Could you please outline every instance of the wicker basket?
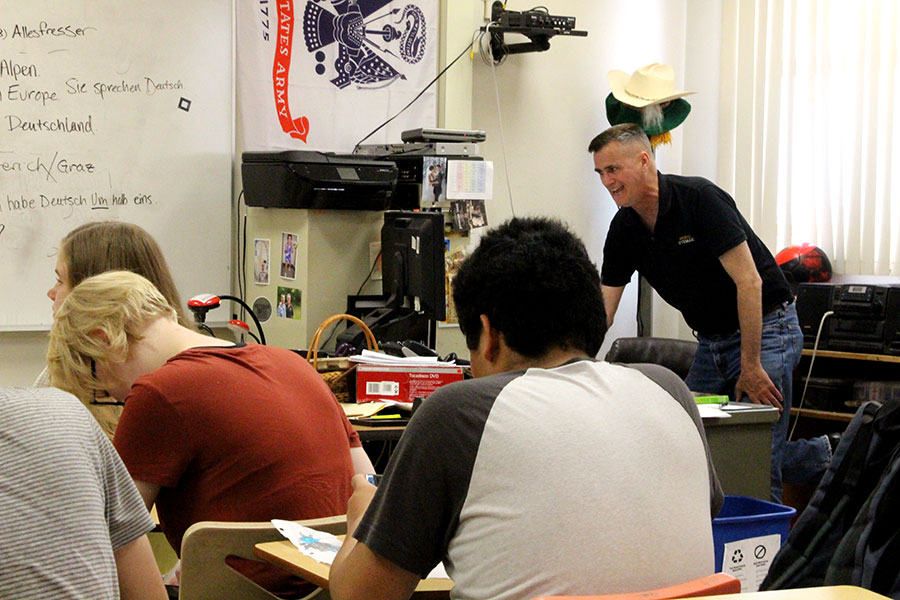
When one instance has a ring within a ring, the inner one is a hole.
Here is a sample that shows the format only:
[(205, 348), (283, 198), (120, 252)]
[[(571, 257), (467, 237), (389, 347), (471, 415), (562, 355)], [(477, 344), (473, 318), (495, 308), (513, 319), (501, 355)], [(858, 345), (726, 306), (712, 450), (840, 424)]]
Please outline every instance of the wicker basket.
[(328, 327), (341, 320), (348, 320), (360, 326), (365, 335), (369, 350), (378, 351), (379, 349), (373, 333), (361, 319), (348, 314), (335, 314), (325, 319), (317, 329), (309, 345), (308, 360), (319, 373), (330, 388), (339, 402), (351, 402), (355, 400), (351, 391), (350, 380), (356, 369), (355, 365), (337, 370), (330, 370), (319, 362), (318, 351), (322, 336)]

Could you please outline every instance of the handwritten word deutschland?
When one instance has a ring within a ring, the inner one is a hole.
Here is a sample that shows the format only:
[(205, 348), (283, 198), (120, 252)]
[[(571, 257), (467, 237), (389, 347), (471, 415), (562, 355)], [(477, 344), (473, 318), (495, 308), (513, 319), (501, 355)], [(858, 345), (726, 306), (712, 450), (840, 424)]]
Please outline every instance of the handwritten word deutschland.
[(90, 85), (73, 77), (66, 80), (66, 93), (74, 95), (88, 93), (88, 89), (92, 89), (94, 94), (98, 95), (105, 100), (107, 95), (118, 94), (132, 94), (143, 93), (147, 95), (152, 95), (160, 91), (175, 90), (181, 90), (184, 86), (180, 80), (172, 81), (166, 80), (159, 82), (149, 77), (144, 77), (142, 82), (130, 82), (123, 80), (119, 82), (96, 82)]
[(72, 25), (52, 26), (45, 21), (41, 21), (37, 27), (31, 27), (27, 25), (20, 24), (16, 24), (11, 31), (10, 38), (37, 39), (45, 37), (60, 37), (75, 38), (84, 37), (90, 31), (96, 31), (95, 27), (77, 27)]
[(18, 131), (35, 133), (46, 132), (81, 133), (85, 133), (94, 134), (92, 118), (92, 115), (88, 115), (86, 119), (81, 120), (69, 119), (69, 117), (53, 119), (39, 119), (29, 120), (23, 119), (15, 115), (6, 115), (4, 119), (9, 132)]

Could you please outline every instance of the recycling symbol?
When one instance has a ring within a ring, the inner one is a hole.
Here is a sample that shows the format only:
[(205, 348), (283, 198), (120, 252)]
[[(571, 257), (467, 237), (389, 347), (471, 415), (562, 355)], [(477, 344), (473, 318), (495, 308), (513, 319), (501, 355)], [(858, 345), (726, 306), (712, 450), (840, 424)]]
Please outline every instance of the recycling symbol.
[(736, 564), (742, 562), (743, 560), (743, 555), (741, 549), (736, 549), (738, 550), (735, 550), (732, 556), (732, 563)]

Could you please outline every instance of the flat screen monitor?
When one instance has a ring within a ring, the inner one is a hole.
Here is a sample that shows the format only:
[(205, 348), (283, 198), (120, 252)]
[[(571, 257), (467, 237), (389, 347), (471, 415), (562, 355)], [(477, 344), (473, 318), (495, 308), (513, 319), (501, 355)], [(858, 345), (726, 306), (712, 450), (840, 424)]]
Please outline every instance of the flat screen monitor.
[(386, 211), (384, 224), (381, 231), (383, 293), (387, 297), (386, 305), (391, 308), (409, 308), (433, 320), (446, 319), (444, 256), (445, 252), (444, 217), (441, 212), (419, 211)]

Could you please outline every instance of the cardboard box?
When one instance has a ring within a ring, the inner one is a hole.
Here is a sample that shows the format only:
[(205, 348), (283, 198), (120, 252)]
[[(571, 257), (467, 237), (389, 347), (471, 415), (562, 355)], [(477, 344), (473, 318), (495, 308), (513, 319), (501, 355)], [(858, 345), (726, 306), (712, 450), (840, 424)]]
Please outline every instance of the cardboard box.
[(385, 399), (403, 402), (412, 402), (415, 397), (425, 398), (436, 389), (444, 385), (463, 379), (463, 369), (459, 367), (412, 367), (369, 365), (360, 364), (357, 370), (356, 402), (366, 402)]

